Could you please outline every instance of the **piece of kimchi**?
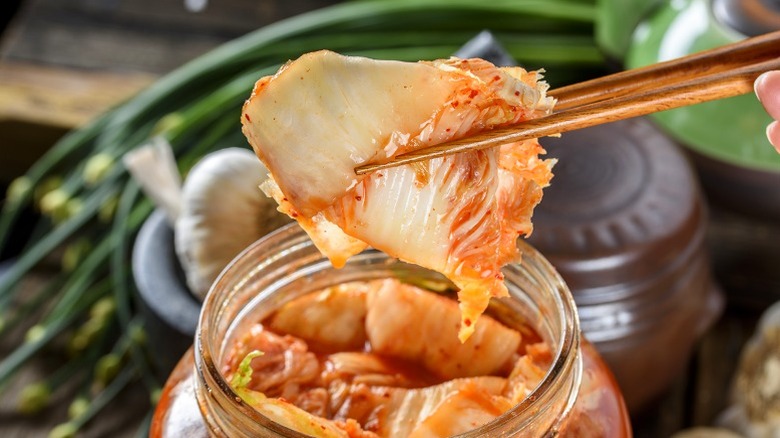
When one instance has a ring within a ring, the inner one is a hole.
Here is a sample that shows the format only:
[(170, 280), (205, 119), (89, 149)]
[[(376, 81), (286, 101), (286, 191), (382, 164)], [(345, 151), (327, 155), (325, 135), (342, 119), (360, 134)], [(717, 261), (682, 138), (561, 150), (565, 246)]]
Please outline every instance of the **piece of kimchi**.
[(357, 176), (353, 168), (363, 164), (386, 161), (398, 154), (549, 114), (555, 99), (545, 96), (547, 85), (538, 73), (515, 67), (499, 68), (482, 59), (452, 59), (412, 63), (343, 56), (327, 50), (306, 54), (282, 67), (275, 75), (259, 79), (241, 114), (244, 133), (259, 158), (264, 162), (272, 175), (262, 189), (279, 203), (279, 210), (297, 220), (320, 250), (338, 267), (370, 245), (396, 258), (443, 273), (459, 288), (458, 296), (461, 313), (460, 338), (465, 341), (491, 298), (508, 295), (500, 268), (518, 259), (517, 238), (532, 232), (531, 215), (550, 179), (553, 160), (538, 158), (545, 152), (535, 139), (472, 152), (461, 153)]

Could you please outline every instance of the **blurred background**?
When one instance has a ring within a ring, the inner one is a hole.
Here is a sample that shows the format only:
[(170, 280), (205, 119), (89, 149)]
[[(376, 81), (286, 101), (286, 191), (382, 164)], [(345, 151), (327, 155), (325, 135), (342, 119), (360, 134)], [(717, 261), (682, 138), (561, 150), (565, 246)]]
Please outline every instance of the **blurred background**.
[[(305, 52), (325, 48), (377, 58), (414, 61), (458, 55), (483, 57), (545, 71), (552, 87), (670, 59), (780, 29), (780, 2), (773, 0), (498, 0), (487, 5), (478, 0), (295, 0), (14, 0), (5, 2), (0, 27), (0, 436), (145, 436), (151, 411), (170, 370), (190, 344), (202, 292), (194, 289), (174, 242), (175, 221), (167, 221), (143, 187), (143, 175), (130, 175), (122, 161), (127, 154), (160, 138), (171, 146), (173, 172), (185, 179), (202, 156), (227, 147), (247, 147), (239, 128), (238, 113), (255, 80)], [(561, 272), (576, 297), (584, 331), (612, 367), (627, 399), (637, 437), (669, 436), (692, 427), (720, 426), (743, 436), (776, 436), (779, 392), (759, 389), (780, 385), (780, 376), (767, 371), (779, 358), (780, 321), (769, 312), (757, 332), (758, 319), (780, 298), (780, 158), (763, 135), (769, 120), (752, 94), (587, 130), (544, 142), (551, 155), (560, 159), (554, 182), (535, 214), (536, 230), (531, 241)], [(593, 270), (586, 261), (615, 261), (612, 271)], [(251, 242), (279, 224), (270, 220), (245, 241)], [(472, 40), (485, 29), (491, 34), (475, 44)], [(742, 352), (752, 336), (750, 357)]]

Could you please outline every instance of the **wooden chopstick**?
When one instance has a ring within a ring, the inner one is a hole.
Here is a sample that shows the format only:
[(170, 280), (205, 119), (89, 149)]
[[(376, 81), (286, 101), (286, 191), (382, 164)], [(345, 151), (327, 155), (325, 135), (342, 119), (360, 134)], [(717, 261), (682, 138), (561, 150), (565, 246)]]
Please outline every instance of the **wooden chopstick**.
[(551, 90), (548, 94), (558, 100), (555, 106), (556, 111), (604, 100), (651, 90), (658, 87), (659, 79), (668, 82), (727, 71), (764, 61), (774, 59), (780, 56), (780, 30), (735, 43), (696, 53), (684, 57), (629, 70)]
[(362, 165), (355, 169), (356, 174), (361, 175), (385, 168), (422, 161), (451, 154), (493, 147), (512, 142), (547, 136), (688, 105), (749, 93), (753, 90), (753, 82), (761, 73), (771, 70), (780, 69), (780, 32), (774, 32), (721, 48), (647, 67), (613, 75), (564, 88), (565, 93), (558, 95), (569, 103), (564, 109), (548, 116), (523, 122), (516, 125), (485, 131), (472, 136), (399, 155), (388, 162)]

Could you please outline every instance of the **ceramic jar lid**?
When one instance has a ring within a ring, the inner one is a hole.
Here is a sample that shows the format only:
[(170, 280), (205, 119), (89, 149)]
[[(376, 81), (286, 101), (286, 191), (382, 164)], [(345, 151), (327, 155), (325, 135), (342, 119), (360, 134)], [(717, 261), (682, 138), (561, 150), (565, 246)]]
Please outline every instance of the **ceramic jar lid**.
[(615, 374), (630, 410), (636, 414), (665, 391), (684, 369), (696, 340), (711, 325), (722, 310), (722, 295), (712, 280), (705, 246), (706, 212), (695, 176), (682, 153), (646, 119), (634, 119), (566, 133), (559, 139), (541, 139), (550, 156), (558, 158), (551, 186), (545, 189), (543, 200), (534, 212), (534, 231), (529, 240), (556, 268), (569, 286), (576, 302), (583, 332), (597, 347)]
[[(690, 247), (703, 231), (704, 212), (696, 179), (687, 162), (673, 144), (644, 119), (635, 119), (567, 133), (560, 138), (541, 139), (550, 156), (560, 159), (553, 169), (554, 176), (551, 186), (545, 189), (543, 200), (534, 213), (534, 230), (529, 242), (546, 256), (562, 274), (572, 290), (584, 291), (608, 285), (631, 283), (652, 275), (670, 264)], [(604, 295), (623, 291), (593, 291), (601, 297), (578, 296), (579, 302), (620, 300), (620, 296), (609, 297)]]
[(780, 3), (776, 0), (712, 0), (712, 6), (713, 14), (720, 22), (743, 35), (750, 36), (756, 36), (780, 29)]

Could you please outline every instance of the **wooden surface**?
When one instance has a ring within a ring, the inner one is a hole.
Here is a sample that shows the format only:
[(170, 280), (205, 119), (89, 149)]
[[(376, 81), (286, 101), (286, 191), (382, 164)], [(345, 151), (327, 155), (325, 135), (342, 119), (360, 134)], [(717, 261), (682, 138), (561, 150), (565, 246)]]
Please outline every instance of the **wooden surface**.
[(0, 122), (10, 123), (23, 121), (29, 123), (67, 129), (83, 125), (100, 113), (119, 102), (125, 100), (153, 81), (157, 76), (146, 73), (109, 73), (97, 70), (80, 71), (69, 68), (15, 61), (0, 62)]
[(291, 2), (264, 0), (212, 0), (203, 12), (191, 13), (184, 8), (184, 0), (23, 0), (20, 10), (0, 37), (0, 166), (0, 188), (29, 167), (36, 158), (69, 129), (79, 126), (140, 90), (153, 80), (220, 44), (280, 19), (332, 3), (337, 0), (298, 0)]
[(0, 181), (9, 181), (21, 173), (54, 142), (68, 130), (82, 125), (115, 104), (128, 98), (153, 81), (157, 76), (146, 73), (110, 73), (94, 70), (82, 71), (69, 68), (25, 62), (0, 60), (0, 138), (4, 138), (2, 165), (0, 169)]
[(24, 0), (21, 11), (3, 38), (2, 55), (6, 60), (25, 61), (84, 69), (96, 69), (113, 72), (132, 71), (156, 74), (163, 74), (218, 45), (267, 24), (336, 1), (320, 0), (275, 1), (267, 0), (210, 0), (204, 12), (190, 13), (184, 8), (184, 0)]

